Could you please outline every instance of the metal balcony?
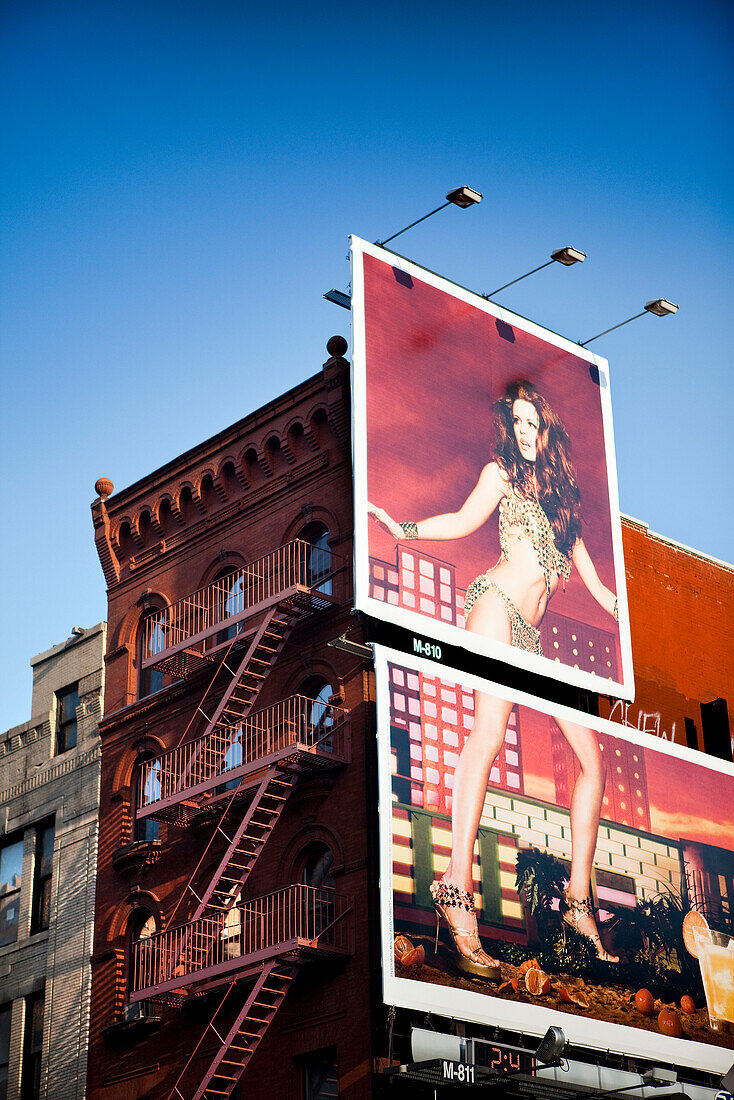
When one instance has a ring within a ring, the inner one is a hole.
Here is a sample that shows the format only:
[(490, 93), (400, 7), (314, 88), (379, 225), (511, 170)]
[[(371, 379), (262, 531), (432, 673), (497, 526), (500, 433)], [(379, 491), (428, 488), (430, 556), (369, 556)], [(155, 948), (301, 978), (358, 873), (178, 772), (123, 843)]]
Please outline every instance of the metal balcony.
[(146, 618), (143, 646), (142, 669), (156, 667), (173, 676), (184, 677), (228, 646), (237, 628), (242, 627), (242, 640), (247, 637), (246, 622), (272, 607), (283, 604), (301, 615), (326, 608), (341, 601), (334, 593), (335, 583), (345, 564), (340, 556), (302, 540), (294, 540), (232, 574), (180, 599)]
[(295, 884), (234, 907), (225, 914), (206, 915), (179, 927), (156, 934), (134, 945), (131, 1003), (143, 1000), (176, 1001), (176, 995), (201, 993), (227, 982), (253, 976), (270, 960), (326, 959), (353, 954), (353, 924), (351, 899), (332, 891)]
[(318, 770), (348, 763), (350, 754), (350, 730), (349, 711), (302, 695), (295, 695), (272, 706), (249, 714), (238, 724), (216, 727), (207, 735), (183, 744), (144, 763), (141, 770), (136, 816), (185, 824), (209, 801), (218, 788), (252, 776), (254, 782), (263, 769), (279, 763), (303, 770)]

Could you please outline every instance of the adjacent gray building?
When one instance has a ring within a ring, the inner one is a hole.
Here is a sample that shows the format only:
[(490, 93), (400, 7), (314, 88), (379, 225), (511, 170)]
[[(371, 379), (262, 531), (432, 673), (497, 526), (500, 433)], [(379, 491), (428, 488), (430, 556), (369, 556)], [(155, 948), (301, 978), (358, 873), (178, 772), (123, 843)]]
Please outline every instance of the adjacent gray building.
[(82, 1100), (85, 1094), (99, 797), (100, 757), (98, 726), (102, 711), (106, 625), (102, 623), (88, 629), (75, 628), (69, 639), (32, 659), (33, 681), (31, 719), (0, 735), (0, 1100)]

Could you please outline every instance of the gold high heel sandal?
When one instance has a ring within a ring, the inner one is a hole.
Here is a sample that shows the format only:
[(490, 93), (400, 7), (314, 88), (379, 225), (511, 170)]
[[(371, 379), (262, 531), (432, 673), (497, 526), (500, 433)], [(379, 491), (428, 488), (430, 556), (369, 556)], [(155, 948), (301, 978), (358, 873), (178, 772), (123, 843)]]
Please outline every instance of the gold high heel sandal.
[[(435, 949), (437, 951), (440, 922), (442, 916), (450, 932), (457, 954), (457, 965), (460, 970), (471, 975), (492, 980), (499, 980), (501, 976), (500, 966), (497, 960), (493, 959), (483, 951), (479, 937), (476, 915), (472, 895), (447, 882), (443, 879), (435, 881), (429, 886), (437, 916)], [(466, 927), (454, 922), (449, 915), (452, 910), (457, 910), (457, 916)]]
[[(600, 961), (617, 964), (620, 958), (610, 954), (604, 947), (596, 925), (593, 905), (590, 896), (580, 899), (572, 898), (564, 889), (562, 904), (566, 907), (561, 911), (562, 929), (565, 944), (565, 933), (566, 927), (571, 928), (581, 936), (590, 941)], [(593, 923), (595, 929), (593, 933), (585, 932), (578, 926), (583, 917), (589, 917)]]

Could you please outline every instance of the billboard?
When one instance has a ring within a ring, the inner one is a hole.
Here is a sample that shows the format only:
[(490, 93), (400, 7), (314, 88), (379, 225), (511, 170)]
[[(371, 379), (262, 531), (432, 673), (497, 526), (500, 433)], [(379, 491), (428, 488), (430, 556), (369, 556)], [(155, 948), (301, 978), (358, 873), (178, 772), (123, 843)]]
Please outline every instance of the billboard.
[(723, 1072), (732, 1064), (734, 1028), (734, 766), (604, 720), (547, 702), (403, 652), (375, 647), (379, 757), (380, 868), (384, 999), (386, 1003), (541, 1036), (551, 1024), (560, 1024), (571, 1043)]
[(355, 603), (371, 616), (409, 629), (415, 636), (446, 642), (580, 687), (632, 700), (634, 689), (612, 427), (607, 361), (385, 250), (352, 238), (353, 406), (355, 514)]

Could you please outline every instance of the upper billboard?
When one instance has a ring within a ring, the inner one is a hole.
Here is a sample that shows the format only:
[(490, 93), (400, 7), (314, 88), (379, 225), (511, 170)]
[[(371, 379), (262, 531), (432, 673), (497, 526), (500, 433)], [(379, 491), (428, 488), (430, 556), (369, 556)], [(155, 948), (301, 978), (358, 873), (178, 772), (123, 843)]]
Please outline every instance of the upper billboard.
[(588, 689), (633, 699), (634, 689), (612, 427), (607, 361), (385, 250), (352, 237), (353, 383), (355, 521), (355, 604), (369, 614), (412, 631)]
[(560, 1023), (570, 1043), (724, 1073), (733, 1061), (734, 1027), (734, 765), (588, 715), (582, 725), (577, 712), (402, 652), (376, 647), (383, 987), (385, 1003), (536, 1035)]

